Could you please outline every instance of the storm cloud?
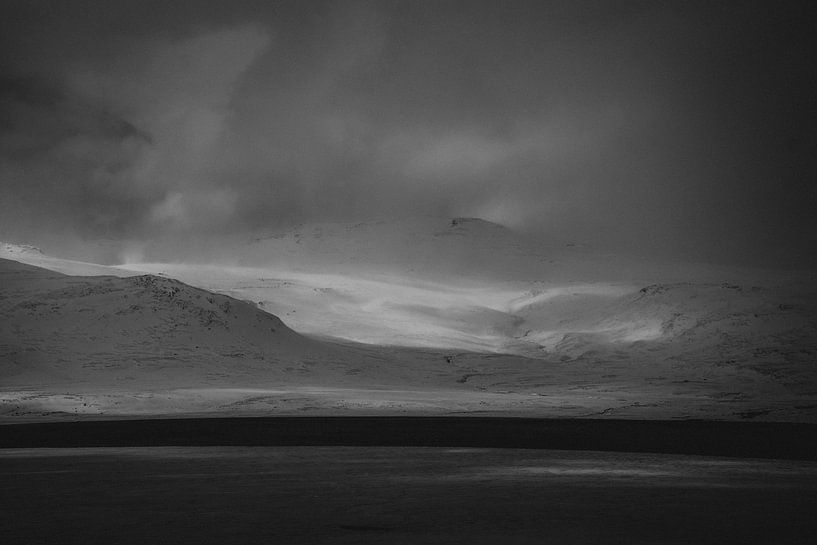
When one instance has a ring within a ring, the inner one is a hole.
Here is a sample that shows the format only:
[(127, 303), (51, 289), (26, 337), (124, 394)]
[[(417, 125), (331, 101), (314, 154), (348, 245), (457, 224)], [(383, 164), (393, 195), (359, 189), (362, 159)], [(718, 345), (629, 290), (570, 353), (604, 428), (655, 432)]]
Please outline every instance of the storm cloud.
[(0, 7), (0, 233), (3, 238), (35, 243), (61, 235), (85, 239), (130, 240), (258, 232), (304, 221), (356, 221), (422, 214), (478, 216), (546, 237), (584, 241), (606, 249), (713, 261), (792, 266), (817, 266), (815, 204), (817, 54), (809, 41), (817, 20), (809, 3), (517, 2), (76, 2), (10, 1)]

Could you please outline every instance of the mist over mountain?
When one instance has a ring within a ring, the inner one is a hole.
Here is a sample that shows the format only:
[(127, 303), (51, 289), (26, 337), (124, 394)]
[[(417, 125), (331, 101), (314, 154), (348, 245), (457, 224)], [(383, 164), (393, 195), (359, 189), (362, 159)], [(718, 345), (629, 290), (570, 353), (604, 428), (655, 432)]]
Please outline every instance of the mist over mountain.
[(719, 263), (801, 268), (815, 266), (815, 106), (815, 10), (809, 2), (682, 3), (628, 2), (614, 6), (591, 2), (230, 2), (59, 2), (9, 0), (0, 7), (0, 228), (3, 239), (35, 244), (64, 257), (110, 262), (157, 240), (169, 248), (189, 248), (191, 239), (207, 258), (207, 243), (289, 229), (299, 223), (387, 220), (422, 215), (480, 217), (543, 239), (587, 243), (603, 251)]

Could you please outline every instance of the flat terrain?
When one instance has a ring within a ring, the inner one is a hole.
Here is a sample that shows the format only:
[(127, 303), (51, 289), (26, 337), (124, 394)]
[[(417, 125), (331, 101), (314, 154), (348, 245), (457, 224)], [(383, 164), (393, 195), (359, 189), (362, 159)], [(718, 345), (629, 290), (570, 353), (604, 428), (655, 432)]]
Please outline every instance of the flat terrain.
[(158, 418), (138, 420), (107, 419), (94, 421), (21, 423), (0, 426), (0, 448), (41, 447), (238, 446), (389, 446), (478, 447), (586, 450), (729, 456), (733, 457), (817, 460), (817, 425), (790, 423), (584, 419), (554, 419), (481, 417), (472, 415), (456, 417), (389, 417), (381, 416), (313, 417), (194, 418), (174, 419)]
[(216, 544), (386, 543), (405, 544), (439, 543), (680, 544), (811, 544), (817, 531), (817, 463), (691, 456), (500, 449), (381, 447), (136, 447), (126, 448), (0, 449), (2, 533), (4, 543), (75, 544), (209, 543)]

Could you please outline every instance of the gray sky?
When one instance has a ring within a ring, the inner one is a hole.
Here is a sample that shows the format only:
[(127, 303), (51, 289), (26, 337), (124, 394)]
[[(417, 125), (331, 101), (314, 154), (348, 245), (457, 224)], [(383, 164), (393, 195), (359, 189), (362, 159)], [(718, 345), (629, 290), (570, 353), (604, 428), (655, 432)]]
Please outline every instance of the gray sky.
[(303, 221), (356, 221), (418, 214), (475, 215), (543, 236), (587, 242), (605, 250), (675, 256), (686, 259), (774, 266), (817, 266), (817, 164), (817, 50), (810, 42), (817, 20), (809, 2), (328, 2), (2, 1), (0, 15), (0, 238), (36, 242), (58, 235), (80, 239), (214, 236), (272, 229)]

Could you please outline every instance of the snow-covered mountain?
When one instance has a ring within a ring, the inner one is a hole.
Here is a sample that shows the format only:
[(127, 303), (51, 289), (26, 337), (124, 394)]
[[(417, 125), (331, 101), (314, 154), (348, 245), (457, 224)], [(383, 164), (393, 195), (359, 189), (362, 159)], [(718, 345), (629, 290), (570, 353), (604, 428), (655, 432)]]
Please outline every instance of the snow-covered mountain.
[[(655, 263), (601, 255), (588, 248), (559, 245), (542, 246), (499, 225), (477, 219), (459, 218), (385, 223), (310, 225), (232, 245), (229, 256), (209, 261), (135, 262), (115, 267), (68, 261), (7, 245), (0, 248), (0, 256), (71, 274), (128, 276), (150, 272), (153, 284), (205, 290), (234, 298), (249, 315), (275, 315), (298, 341), (286, 349), (242, 322), (233, 325), (228, 339), (209, 332), (186, 333), (184, 327), (160, 343), (152, 332), (146, 346), (164, 346), (168, 369), (186, 357), (218, 367), (228, 385), (251, 361), (323, 361), (324, 365), (292, 365), (286, 374), (277, 367), (250, 367), (257, 383), (327, 388), (384, 386), (392, 389), (414, 384), (421, 391), (442, 390), (550, 396), (549, 403), (564, 394), (578, 414), (592, 414), (598, 405), (604, 414), (657, 413), (695, 415), (682, 407), (705, 406), (704, 414), (760, 416), (774, 419), (811, 418), (817, 407), (817, 282), (807, 273), (728, 269), (692, 264)], [(131, 313), (122, 306), (96, 312), (96, 320), (32, 315), (53, 330), (64, 322), (76, 324), (76, 331), (98, 331), (112, 314), (114, 324), (143, 319), (145, 311)], [(88, 339), (88, 346), (72, 351), (84, 362), (122, 357), (123, 352), (107, 351), (105, 342)], [(107, 278), (104, 285), (128, 293), (137, 289), (136, 280)], [(186, 315), (167, 314), (161, 324), (192, 323)], [(195, 383), (205, 364), (178, 382), (163, 378), (169, 384)], [(47, 345), (62, 337), (44, 336), (31, 339), (30, 346)], [(27, 323), (24, 314), (10, 314), (7, 323)], [(38, 313), (50, 307), (31, 295)], [(306, 345), (320, 356), (303, 356)], [(212, 296), (196, 291), (198, 303)], [(194, 295), (170, 300), (176, 306)], [(145, 336), (141, 330), (129, 333), (132, 339)], [(143, 301), (136, 306), (149, 309), (153, 303)], [(191, 345), (208, 349), (184, 352)], [(249, 338), (233, 336), (245, 329)], [(517, 407), (530, 407), (530, 397)], [(352, 347), (336, 343), (364, 343)]]

